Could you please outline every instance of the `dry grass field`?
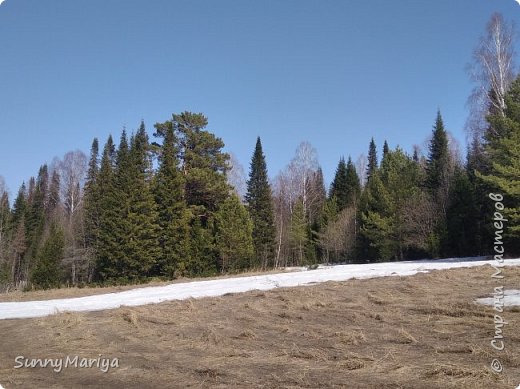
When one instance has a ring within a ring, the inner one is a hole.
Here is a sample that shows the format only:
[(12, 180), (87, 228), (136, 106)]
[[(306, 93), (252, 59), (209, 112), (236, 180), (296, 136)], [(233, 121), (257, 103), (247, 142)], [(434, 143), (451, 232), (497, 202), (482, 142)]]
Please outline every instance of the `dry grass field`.
[[(474, 304), (475, 298), (489, 295), (498, 282), (490, 277), (493, 269), (486, 267), (440, 271), (408, 277), (392, 277), (326, 283), (303, 287), (251, 292), (197, 300), (177, 301), (145, 306), (90, 313), (63, 313), (44, 318), (0, 321), (0, 384), (7, 388), (317, 388), (516, 388), (520, 381), (520, 308), (509, 308), (502, 314), (510, 324), (505, 329), (506, 351), (494, 351), (489, 344), (494, 332), (493, 309)], [(104, 373), (96, 368), (68, 368), (56, 374), (51, 367), (14, 369), (16, 355), (31, 358), (63, 358), (67, 356), (97, 358), (100, 354), (105, 358), (119, 358), (119, 367)], [(511, 288), (520, 286), (520, 268), (506, 268), (503, 283)], [(496, 356), (503, 362), (505, 372), (495, 375), (488, 365)]]

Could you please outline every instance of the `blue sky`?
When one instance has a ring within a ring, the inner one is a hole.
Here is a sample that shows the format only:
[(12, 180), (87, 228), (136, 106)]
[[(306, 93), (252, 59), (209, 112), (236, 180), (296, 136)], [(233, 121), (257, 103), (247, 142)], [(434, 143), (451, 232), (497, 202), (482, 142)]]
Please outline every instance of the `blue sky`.
[(509, 20), (520, 21), (520, 7), (514, 0), (365, 1), (239, 0), (164, 0), (6, 0), (0, 7), (0, 175), (4, 177), (13, 195), (22, 181), (35, 174), (41, 164), (76, 148), (88, 153), (93, 136), (104, 142), (110, 133), (118, 137), (123, 126), (132, 131), (143, 118), (151, 134), (154, 123), (168, 120), (172, 114), (187, 110), (207, 114), (210, 124), (208, 128), (226, 141), (226, 150), (235, 153), (247, 170), (257, 134), (262, 138), (270, 175), (274, 176), (289, 162), (298, 144), (306, 139), (316, 148), (327, 180), (331, 180), (340, 156), (365, 154), (372, 135), (381, 151), (383, 140), (411, 151), (413, 143), (422, 145), (430, 134), (437, 108), (441, 109), (447, 127), (464, 147), (465, 141), (464, 124), (467, 117), (466, 100), (472, 88), (465, 67), (490, 15), (497, 10)]

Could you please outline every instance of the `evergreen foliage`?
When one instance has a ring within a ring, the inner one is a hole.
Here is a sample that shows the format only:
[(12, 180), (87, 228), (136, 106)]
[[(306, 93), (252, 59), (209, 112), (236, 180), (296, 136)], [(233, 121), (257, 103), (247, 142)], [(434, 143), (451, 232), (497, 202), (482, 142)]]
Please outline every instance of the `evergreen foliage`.
[(219, 270), (222, 272), (244, 269), (251, 267), (251, 263), (254, 253), (253, 238), (252, 240), (253, 224), (247, 210), (237, 195), (233, 193), (223, 203), (215, 215), (215, 243), (219, 258), (218, 263)]
[(260, 138), (258, 137), (251, 163), (250, 170), (249, 179), (247, 183), (247, 192), (245, 197), (253, 224), (253, 241), (255, 252), (255, 259), (254, 266), (259, 266), (266, 267), (273, 258), (275, 233), (272, 194), (270, 185), (268, 179), (267, 168)]
[(59, 287), (62, 278), (61, 265), (61, 259), (63, 258), (64, 244), (64, 238), (63, 231), (57, 226), (53, 224), (51, 227), (49, 235), (42, 248), (38, 256), (35, 268), (32, 273), (32, 281), (35, 286), (39, 288), (46, 289)]
[(367, 174), (366, 179), (367, 177), (367, 183), (371, 179), (377, 170), (378, 169), (378, 165), (377, 152), (376, 145), (374, 139), (372, 138), (370, 143), (369, 146), (368, 157)]

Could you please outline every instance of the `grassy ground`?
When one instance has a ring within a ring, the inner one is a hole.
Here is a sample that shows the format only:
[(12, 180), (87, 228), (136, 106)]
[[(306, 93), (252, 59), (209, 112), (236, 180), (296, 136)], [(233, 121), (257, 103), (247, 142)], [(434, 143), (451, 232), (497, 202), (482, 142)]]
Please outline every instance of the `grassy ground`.
[[(177, 301), (145, 306), (90, 313), (64, 313), (44, 318), (0, 321), (0, 384), (7, 388), (222, 388), (226, 387), (279, 388), (514, 388), (520, 383), (520, 309), (510, 308), (502, 314), (510, 324), (504, 330), (506, 350), (501, 353), (490, 348), (490, 340), (494, 334), (493, 309), (472, 303), (475, 298), (489, 295), (498, 282), (490, 277), (493, 269), (486, 267), (440, 271), (408, 277), (394, 277), (326, 283), (303, 287), (251, 292), (197, 300)], [(33, 358), (63, 358), (68, 355), (97, 359), (99, 354), (108, 358), (119, 357), (119, 367), (103, 373), (96, 369), (69, 368), (57, 374), (51, 368), (13, 369), (17, 355)], [(520, 284), (520, 268), (507, 268), (503, 284), (512, 288)], [(500, 376), (490, 371), (489, 364), (494, 357), (501, 359), (505, 370)]]

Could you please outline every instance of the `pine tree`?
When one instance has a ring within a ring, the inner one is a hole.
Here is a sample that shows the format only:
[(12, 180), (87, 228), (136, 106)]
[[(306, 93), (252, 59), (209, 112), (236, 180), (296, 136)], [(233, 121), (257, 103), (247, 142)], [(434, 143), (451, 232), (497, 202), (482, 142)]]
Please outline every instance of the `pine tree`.
[(253, 240), (255, 251), (256, 266), (266, 267), (272, 259), (274, 255), (275, 239), (275, 232), (273, 212), (273, 205), (271, 188), (269, 184), (265, 159), (262, 148), (260, 137), (258, 137), (251, 163), (250, 170), (249, 179), (247, 183), (247, 192), (245, 197), (253, 224)]
[(173, 127), (178, 138), (181, 166), (186, 182), (185, 196), (188, 206), (202, 206), (211, 213), (217, 209), (228, 196), (231, 188), (227, 182), (226, 175), (228, 165), (229, 155), (221, 151), (224, 145), (222, 140), (204, 129), (209, 122), (204, 115), (184, 112), (178, 115), (173, 115)]
[(375, 172), (377, 171), (378, 167), (377, 152), (375, 143), (373, 137), (369, 145), (368, 157), (367, 176), (367, 182), (371, 179)]
[[(171, 127), (175, 133), (181, 172), (184, 178), (184, 198), (192, 217), (190, 221), (190, 250), (187, 261), (189, 274), (196, 274), (200, 271), (207, 275), (216, 272), (218, 257), (214, 246), (215, 238), (213, 229), (214, 221), (214, 214), (228, 197), (232, 189), (227, 180), (226, 175), (228, 168), (229, 155), (222, 151), (224, 144), (222, 140), (205, 129), (208, 124), (207, 118), (199, 113), (183, 112), (179, 115), (174, 114), (172, 120), (156, 125), (156, 135), (162, 137), (167, 129)], [(196, 242), (205, 242), (203, 247), (198, 247)]]
[(36, 265), (32, 273), (31, 282), (37, 287), (45, 289), (60, 287), (61, 277), (62, 279), (61, 264), (61, 259), (63, 258), (64, 244), (64, 240), (63, 231), (53, 224), (51, 227), (49, 235), (43, 246), (41, 251), (38, 256)]
[(163, 141), (159, 156), (159, 167), (154, 180), (154, 187), (153, 191), (158, 211), (158, 223), (159, 229), (158, 233), (160, 250), (155, 271), (158, 274), (172, 278), (179, 274), (185, 274), (187, 267), (187, 263), (190, 246), (190, 235), (189, 224), (192, 216), (187, 207), (184, 194), (184, 178), (178, 168), (179, 164), (177, 157), (178, 151), (176, 144), (176, 138), (170, 121), (167, 125), (156, 124), (156, 136), (163, 136)]
[(223, 272), (250, 267), (254, 251), (252, 236), (253, 229), (253, 225), (247, 210), (241, 202), (237, 195), (233, 194), (225, 200), (215, 215), (216, 243), (216, 247), (219, 254), (219, 270)]

